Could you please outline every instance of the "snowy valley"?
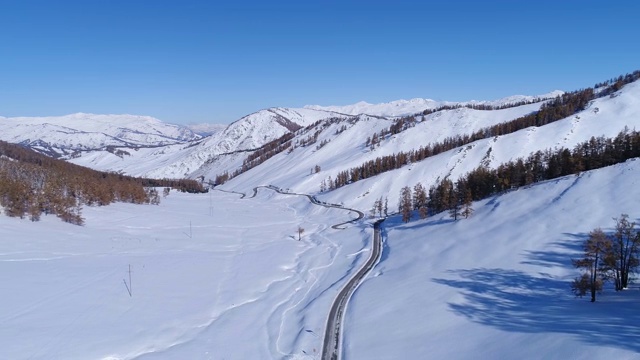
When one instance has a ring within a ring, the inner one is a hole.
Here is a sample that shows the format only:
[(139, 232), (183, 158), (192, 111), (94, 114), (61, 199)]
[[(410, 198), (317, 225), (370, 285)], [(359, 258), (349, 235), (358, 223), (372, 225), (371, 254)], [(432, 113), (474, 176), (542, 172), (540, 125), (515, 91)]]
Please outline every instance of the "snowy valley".
[[(492, 359), (635, 359), (640, 352), (640, 335), (635, 324), (640, 318), (638, 284), (617, 293), (607, 285), (595, 304), (571, 294), (570, 283), (579, 273), (572, 265), (590, 231), (597, 227), (613, 233), (613, 218), (625, 214), (640, 223), (640, 162), (635, 157), (613, 165), (510, 188), (474, 202), (470, 218), (453, 220), (446, 211), (405, 222), (398, 212), (401, 189), (421, 183), (427, 189), (446, 179), (456, 181), (480, 166), (493, 171), (503, 164), (547, 150), (570, 149), (598, 137), (610, 138), (640, 128), (640, 81), (635, 79), (613, 89), (600, 86), (587, 104), (569, 116), (548, 123), (493, 135), (488, 129), (541, 112), (565, 93), (558, 91), (539, 96), (516, 96), (494, 101), (457, 103), (418, 99), (380, 104), (359, 103), (347, 106), (262, 109), (206, 136), (150, 117), (78, 114), (53, 118), (0, 118), (0, 140), (17, 143), (92, 169), (143, 177), (201, 179), (212, 186), (222, 174), (233, 175), (207, 193), (193, 194), (171, 191), (156, 205), (115, 204), (83, 207), (84, 226), (76, 226), (47, 215), (37, 222), (0, 215), (0, 278), (5, 290), (0, 309), (0, 359), (321, 359), (328, 313), (335, 297), (366, 262), (373, 248), (373, 223), (379, 218), (369, 212), (379, 199), (387, 200), (390, 214), (382, 225), (382, 256), (350, 297), (345, 309), (338, 358), (347, 359)], [(363, 164), (467, 136), (468, 143), (333, 187), (327, 185)], [(353, 208), (367, 214), (364, 219), (335, 228), (331, 226), (355, 219)], [(331, 209), (310, 201), (337, 205)]]

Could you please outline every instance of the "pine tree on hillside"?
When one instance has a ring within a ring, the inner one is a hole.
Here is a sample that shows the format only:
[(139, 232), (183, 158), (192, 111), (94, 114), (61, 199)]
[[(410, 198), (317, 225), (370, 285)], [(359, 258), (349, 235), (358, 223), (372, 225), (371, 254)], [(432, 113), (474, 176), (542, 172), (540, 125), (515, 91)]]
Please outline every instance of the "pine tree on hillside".
[(411, 220), (412, 203), (411, 194), (411, 188), (407, 186), (404, 186), (401, 191), (399, 205), (399, 211), (402, 215), (402, 221), (406, 223)]
[(417, 183), (414, 187), (413, 204), (413, 209), (417, 211), (419, 215), (420, 219), (425, 219), (428, 213), (427, 210), (427, 193), (425, 187), (421, 183)]
[(459, 193), (453, 186), (449, 188), (449, 216), (455, 220), (457, 220), (461, 213), (461, 206), (460, 204)]
[(473, 201), (471, 191), (467, 189), (464, 196), (461, 215), (464, 216), (465, 219), (470, 217), (472, 214), (474, 210), (472, 207), (472, 203)]
[(385, 197), (383, 209), (383, 214), (384, 212), (385, 217), (388, 216), (388, 199), (389, 198)]

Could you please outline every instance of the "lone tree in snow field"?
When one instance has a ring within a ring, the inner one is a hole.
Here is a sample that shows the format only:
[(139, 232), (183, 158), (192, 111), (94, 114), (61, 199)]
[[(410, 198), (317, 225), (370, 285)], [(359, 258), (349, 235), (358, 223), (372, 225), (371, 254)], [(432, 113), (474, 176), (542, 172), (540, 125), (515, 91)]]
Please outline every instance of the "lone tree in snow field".
[(589, 233), (589, 237), (585, 242), (583, 246), (583, 258), (572, 261), (574, 266), (584, 271), (581, 276), (575, 279), (571, 285), (572, 290), (576, 295), (581, 297), (590, 292), (592, 302), (596, 302), (596, 293), (599, 293), (602, 289), (608, 268), (604, 261), (610, 252), (612, 244), (611, 241), (601, 229), (597, 228)]
[(302, 233), (304, 233), (305, 229), (299, 226), (297, 230), (299, 239), (298, 239), (300, 242), (301, 238)]
[(639, 266), (640, 262), (638, 256), (640, 244), (640, 233), (635, 228), (636, 223), (629, 221), (627, 214), (621, 214), (620, 218), (614, 218), (616, 223), (615, 228), (615, 232), (611, 240), (612, 245), (606, 260), (607, 265), (613, 270), (616, 291), (624, 289), (628, 287), (629, 278), (629, 274), (635, 270)]

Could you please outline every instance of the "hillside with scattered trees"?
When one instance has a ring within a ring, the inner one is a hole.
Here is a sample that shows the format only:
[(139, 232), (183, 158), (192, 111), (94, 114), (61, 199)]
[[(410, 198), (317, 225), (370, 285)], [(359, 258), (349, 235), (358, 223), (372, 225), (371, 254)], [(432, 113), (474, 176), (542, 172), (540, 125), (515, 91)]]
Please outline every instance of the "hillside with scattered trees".
[(202, 192), (206, 191), (196, 180), (159, 180), (136, 178), (114, 173), (99, 172), (60, 160), (54, 159), (17, 145), (0, 141), (0, 203), (6, 216), (27, 217), (33, 221), (39, 220), (42, 214), (53, 214), (67, 222), (79, 225), (83, 224), (81, 210), (83, 205), (96, 206), (107, 205), (114, 202), (125, 202), (139, 204), (157, 204), (160, 200), (156, 187), (170, 187), (189, 192)]

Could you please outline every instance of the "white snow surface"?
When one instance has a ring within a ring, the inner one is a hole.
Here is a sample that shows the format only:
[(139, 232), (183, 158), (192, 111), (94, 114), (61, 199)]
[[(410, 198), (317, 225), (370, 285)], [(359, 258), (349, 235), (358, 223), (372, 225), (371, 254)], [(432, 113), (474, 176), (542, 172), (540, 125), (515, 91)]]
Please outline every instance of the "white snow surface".
[[(316, 207), (303, 198), (279, 195), (262, 188), (255, 199), (240, 199), (238, 195), (217, 192), (196, 195), (172, 193), (158, 206), (121, 204), (83, 209), (87, 224), (80, 228), (46, 216), (40, 223), (0, 216), (0, 276), (4, 290), (0, 305), (0, 359), (318, 359), (326, 319), (332, 299), (369, 256), (371, 225), (350, 225), (347, 230), (332, 230), (328, 226), (350, 217), (344, 211)], [(428, 358), (635, 359), (640, 338), (634, 324), (640, 317), (638, 287), (617, 293), (608, 287), (595, 304), (571, 295), (568, 283), (578, 274), (571, 266), (588, 231), (598, 226), (611, 232), (612, 217), (626, 212), (634, 220), (640, 220), (637, 200), (640, 196), (640, 161), (635, 161), (542, 183), (474, 203), (473, 217), (453, 222), (444, 214), (404, 224), (395, 216), (385, 222), (383, 257), (352, 297), (345, 314), (343, 351), (345, 358), (368, 359)], [(295, 238), (298, 225), (306, 229), (300, 242)]]
[(122, 172), (130, 175), (163, 178), (182, 178), (206, 175), (214, 179), (216, 174), (221, 174), (225, 171), (231, 172), (241, 166), (243, 161), (249, 153), (243, 151), (256, 149), (273, 140), (277, 139), (293, 130), (312, 124), (319, 120), (337, 117), (345, 118), (348, 116), (330, 112), (305, 109), (271, 108), (248, 115), (229, 125), (223, 130), (213, 134), (196, 143), (172, 145), (148, 149), (138, 149), (134, 151), (124, 149), (130, 154), (121, 157), (104, 150), (84, 152), (79, 157), (69, 160), (77, 164), (100, 170)]
[(542, 183), (474, 203), (475, 211), (471, 218), (454, 221), (445, 213), (423, 220), (417, 220), (404, 224), (396, 215), (385, 222), (385, 240), (382, 259), (352, 297), (346, 312), (344, 325), (345, 333), (343, 351), (345, 359), (598, 359), (638, 359), (640, 334), (634, 324), (640, 319), (640, 291), (637, 284), (622, 292), (615, 292), (609, 285), (593, 304), (586, 298), (577, 298), (570, 292), (570, 283), (579, 274), (570, 261), (580, 257), (581, 245), (591, 230), (599, 226), (607, 233), (613, 232), (613, 218), (625, 212), (635, 222), (640, 221), (640, 160), (635, 159), (623, 164)]
[[(300, 192), (317, 194), (319, 199), (368, 211), (377, 198), (388, 196), (390, 208), (396, 209), (401, 188), (408, 185), (412, 187), (419, 182), (428, 188), (448, 175), (453, 181), (482, 164), (495, 168), (505, 162), (528, 156), (535, 151), (561, 147), (572, 148), (578, 143), (589, 140), (593, 136), (613, 137), (626, 127), (630, 129), (640, 128), (640, 81), (626, 86), (613, 96), (596, 99), (583, 111), (573, 116), (542, 127), (531, 127), (507, 135), (480, 140), (463, 147), (451, 150), (416, 163), (347, 185), (330, 192), (320, 193), (320, 183), (329, 178), (335, 179), (337, 174), (379, 157), (416, 149), (423, 145), (439, 142), (451, 136), (469, 134), (488, 126), (510, 120), (530, 113), (539, 108), (541, 104), (532, 104), (495, 111), (487, 111), (462, 108), (438, 112), (422, 117), (414, 127), (395, 135), (387, 137), (373, 150), (365, 146), (367, 137), (389, 127), (392, 121), (375, 117), (362, 117), (360, 121), (350, 124), (347, 130), (337, 135), (334, 134), (341, 124), (333, 124), (321, 132), (317, 142), (330, 141), (318, 150), (315, 145), (297, 148), (292, 152), (278, 154), (261, 165), (229, 181), (225, 186), (244, 191), (265, 182)], [(317, 164), (322, 170), (317, 173), (310, 173)]]
[(180, 143), (196, 140), (201, 137), (185, 127), (165, 123), (153, 117), (133, 115), (103, 115), (79, 113), (69, 115), (46, 117), (0, 117), (0, 140), (10, 142), (56, 149), (60, 155), (77, 150), (101, 149), (107, 146), (127, 146), (131, 147), (148, 146), (155, 146)]
[[(86, 226), (73, 226), (46, 215), (40, 223), (0, 216), (0, 281), (3, 285), (0, 314), (0, 359), (318, 359), (328, 308), (340, 289), (365, 261), (369, 253), (372, 232), (369, 223), (348, 226), (347, 230), (334, 230), (329, 227), (352, 216), (344, 211), (317, 207), (301, 197), (279, 195), (261, 188), (256, 198), (240, 199), (239, 195), (216, 192), (195, 195), (172, 192), (158, 207), (123, 204), (83, 208)], [(496, 359), (635, 359), (640, 351), (640, 336), (634, 324), (640, 319), (638, 286), (616, 293), (608, 287), (595, 304), (573, 296), (568, 285), (578, 272), (570, 265), (587, 233), (597, 226), (610, 233), (614, 217), (627, 212), (632, 220), (640, 221), (640, 160), (630, 160), (623, 164), (537, 184), (475, 203), (473, 217), (453, 222), (444, 214), (404, 224), (395, 216), (385, 222), (383, 257), (352, 297), (345, 314), (344, 358), (367, 359), (479, 358)], [(640, 83), (629, 84), (613, 96), (595, 100), (583, 112), (551, 124), (481, 141), (326, 193), (319, 193), (320, 181), (376, 157), (409, 150), (458, 134), (464, 134), (536, 111), (540, 103), (496, 111), (458, 109), (421, 116), (415, 127), (383, 140), (373, 151), (364, 145), (367, 137), (388, 127), (392, 120), (369, 115), (298, 133), (298, 140), (319, 131), (317, 143), (282, 153), (223, 185), (223, 189), (251, 193), (254, 186), (270, 184), (367, 211), (377, 198), (388, 197), (390, 210), (395, 211), (400, 188), (421, 182), (427, 187), (448, 175), (454, 180), (482, 163), (492, 167), (538, 150), (562, 146), (570, 148), (592, 136), (614, 136), (625, 127), (637, 128), (640, 123)], [(261, 114), (229, 126), (229, 146), (211, 137), (199, 142), (134, 151), (122, 157), (93, 153), (75, 160), (100, 168), (117, 164), (131, 173), (203, 175), (207, 178), (242, 163), (246, 153), (221, 154), (212, 152), (259, 144), (261, 122), (276, 136), (271, 115)], [(127, 290), (129, 264), (132, 270), (131, 297)], [(295, 240), (298, 226), (305, 228), (302, 241)], [(310, 171), (316, 164), (322, 168), (317, 174)]]
[(189, 124), (185, 126), (195, 133), (204, 136), (210, 136), (222, 131), (228, 126), (224, 124), (204, 123), (197, 124)]
[[(38, 222), (0, 216), (0, 276), (3, 292), (0, 302), (0, 359), (256, 359), (317, 358), (321, 345), (326, 315), (332, 300), (345, 282), (365, 261), (373, 232), (366, 224), (354, 225), (345, 230), (333, 230), (329, 226), (354, 216), (343, 210), (322, 208), (311, 204), (304, 197), (279, 195), (262, 188), (255, 199), (241, 199), (237, 194), (218, 193), (190, 195), (173, 192), (158, 206), (121, 204), (84, 208), (85, 226), (68, 225), (49, 215)], [(298, 225), (305, 229), (301, 240), (296, 239)]]
[(303, 108), (310, 109), (331, 111), (353, 115), (365, 114), (378, 116), (391, 117), (404, 116), (416, 114), (428, 109), (435, 109), (443, 106), (470, 105), (488, 105), (498, 107), (525, 101), (532, 101), (536, 99), (549, 99), (563, 94), (565, 92), (558, 90), (537, 96), (515, 95), (496, 100), (472, 100), (464, 102), (440, 101), (431, 99), (415, 98), (408, 100), (398, 100), (385, 103), (381, 103), (373, 104), (363, 101), (354, 104), (338, 106), (307, 105)]

